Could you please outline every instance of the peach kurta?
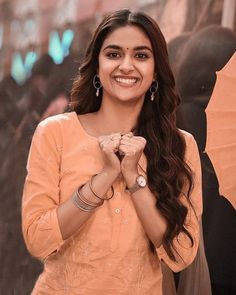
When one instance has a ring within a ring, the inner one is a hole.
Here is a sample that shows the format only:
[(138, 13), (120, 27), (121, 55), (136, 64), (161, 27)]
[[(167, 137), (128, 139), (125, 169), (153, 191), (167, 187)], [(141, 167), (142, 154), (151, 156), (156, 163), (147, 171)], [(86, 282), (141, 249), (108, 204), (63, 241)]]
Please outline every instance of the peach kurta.
[[(194, 240), (194, 246), (190, 247), (189, 239), (181, 233), (175, 240), (175, 246), (182, 259), (177, 255), (178, 264), (171, 261), (162, 246), (157, 249), (157, 255), (153, 255), (149, 249), (149, 242), (133, 205), (131, 196), (125, 189), (125, 185), (121, 178), (114, 183), (115, 194), (112, 199), (104, 202), (103, 206), (99, 207), (75, 234), (66, 240), (62, 239), (56, 212), (58, 205), (69, 199), (77, 187), (87, 182), (91, 176), (100, 172), (103, 166), (103, 158), (96, 138), (88, 135), (81, 125), (75, 112), (71, 112), (49, 118), (40, 123), (35, 132), (31, 145), (27, 167), (28, 172), (24, 188), (22, 210), (23, 232), (27, 247), (31, 254), (44, 261), (44, 270), (37, 281), (32, 294), (36, 295), (98, 295), (162, 295), (162, 274), (159, 262), (161, 258), (173, 271), (179, 271), (191, 263), (195, 256), (198, 246), (199, 232), (197, 216), (201, 215), (202, 207), (200, 163), (196, 143), (190, 134), (183, 132), (187, 145), (186, 159), (193, 170), (195, 185), (191, 196), (191, 200), (196, 212), (196, 216), (183, 195), (180, 196), (181, 201), (189, 208), (186, 225)], [(146, 168), (146, 161), (144, 155), (140, 158), (141, 174)]]

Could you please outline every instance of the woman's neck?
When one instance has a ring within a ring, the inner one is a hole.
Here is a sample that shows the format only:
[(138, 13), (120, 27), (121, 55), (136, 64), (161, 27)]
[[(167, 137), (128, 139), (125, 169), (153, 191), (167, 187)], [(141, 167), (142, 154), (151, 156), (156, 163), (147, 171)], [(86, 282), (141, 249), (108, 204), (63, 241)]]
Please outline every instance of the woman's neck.
[(125, 103), (118, 104), (114, 104), (107, 102), (106, 103), (102, 103), (102, 104), (99, 110), (96, 114), (96, 118), (98, 122), (99, 125), (103, 127), (106, 134), (119, 132), (126, 133), (130, 131), (135, 128), (141, 109), (142, 105), (139, 104), (141, 103), (135, 104), (123, 104)]

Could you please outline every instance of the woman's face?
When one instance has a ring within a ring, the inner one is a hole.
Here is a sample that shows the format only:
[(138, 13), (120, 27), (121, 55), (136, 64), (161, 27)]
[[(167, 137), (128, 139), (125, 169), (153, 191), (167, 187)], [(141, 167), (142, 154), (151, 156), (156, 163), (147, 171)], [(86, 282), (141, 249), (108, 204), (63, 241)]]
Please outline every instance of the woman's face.
[(105, 39), (99, 54), (99, 67), (98, 74), (103, 87), (103, 99), (105, 98), (119, 100), (125, 102), (143, 99), (145, 94), (149, 88), (154, 78), (154, 71), (155, 65), (151, 42), (142, 30), (136, 26), (127, 25), (127, 26), (122, 27), (115, 30)]

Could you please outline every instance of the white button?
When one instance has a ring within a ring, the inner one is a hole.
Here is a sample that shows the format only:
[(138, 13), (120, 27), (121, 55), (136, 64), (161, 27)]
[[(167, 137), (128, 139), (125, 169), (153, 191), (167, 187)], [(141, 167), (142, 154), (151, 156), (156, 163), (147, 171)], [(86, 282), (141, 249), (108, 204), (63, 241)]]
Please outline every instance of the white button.
[(119, 214), (120, 213), (120, 209), (118, 208), (116, 208), (115, 211), (116, 214)]

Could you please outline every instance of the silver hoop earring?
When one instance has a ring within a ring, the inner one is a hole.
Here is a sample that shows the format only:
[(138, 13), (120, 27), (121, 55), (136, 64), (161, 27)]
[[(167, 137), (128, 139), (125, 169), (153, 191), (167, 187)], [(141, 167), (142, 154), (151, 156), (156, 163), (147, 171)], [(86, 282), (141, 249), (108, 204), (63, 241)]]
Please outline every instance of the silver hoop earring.
[(151, 101), (154, 101), (156, 92), (157, 92), (158, 88), (158, 81), (156, 80), (154, 80), (152, 84), (149, 89), (149, 90), (151, 94)]
[(101, 83), (98, 75), (96, 75), (98, 74), (94, 75), (93, 80), (93, 85), (96, 90), (96, 95), (98, 98), (99, 94), (99, 91), (101, 87), (102, 89), (102, 84)]

